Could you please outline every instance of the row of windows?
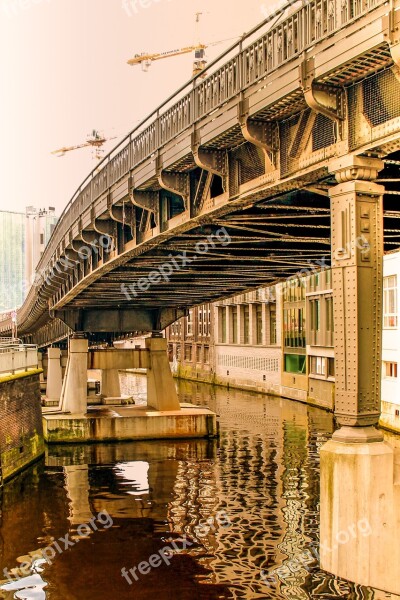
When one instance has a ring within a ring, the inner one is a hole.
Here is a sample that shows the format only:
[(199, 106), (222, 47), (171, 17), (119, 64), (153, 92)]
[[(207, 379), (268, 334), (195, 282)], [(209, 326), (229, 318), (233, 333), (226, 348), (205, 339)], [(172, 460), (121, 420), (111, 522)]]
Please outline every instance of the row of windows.
[[(209, 346), (205, 346), (188, 344), (183, 344), (183, 358), (185, 362), (202, 363), (208, 364), (210, 360), (210, 353)], [(176, 360), (180, 361), (182, 357), (182, 349), (181, 344), (176, 344), (175, 350), (175, 354)], [(171, 343), (169, 346), (169, 360), (172, 361), (173, 359), (173, 346)]]
[[(210, 303), (197, 308), (197, 332), (198, 336), (203, 337), (211, 336), (211, 310)], [(180, 319), (172, 324), (170, 327), (170, 333), (171, 337), (180, 338), (183, 331), (183, 324), (186, 324), (186, 335), (191, 337), (194, 333), (194, 312), (196, 309), (191, 308), (189, 311), (188, 316), (184, 319)]]
[(306, 347), (305, 324), (305, 316), (303, 308), (290, 308), (284, 310), (284, 347)]
[[(316, 375), (328, 377), (334, 377), (335, 374), (334, 369), (334, 358), (315, 356), (309, 356), (309, 375)], [(285, 372), (300, 374), (306, 374), (306, 356), (303, 354), (285, 354), (284, 359), (284, 368)]]
[(239, 368), (273, 372), (278, 372), (279, 368), (279, 359), (259, 357), (251, 357), (232, 355), (219, 355), (217, 361), (218, 366)]
[(294, 278), (290, 279), (282, 284), (283, 300), (286, 302), (296, 302), (305, 300), (306, 286), (306, 278)]
[[(247, 305), (240, 306), (219, 307), (219, 342), (236, 344), (240, 343), (247, 344), (262, 345), (264, 337), (264, 329), (265, 325), (263, 317), (263, 304), (256, 304), (255, 306)], [(268, 312), (269, 324), (269, 345), (277, 344), (276, 321), (276, 306), (270, 303)], [(255, 325), (254, 338), (256, 339), (251, 340), (250, 331), (250, 310), (254, 310), (253, 317), (255, 320)], [(241, 311), (242, 323), (242, 332), (243, 335), (241, 343), (238, 328), (238, 311)]]

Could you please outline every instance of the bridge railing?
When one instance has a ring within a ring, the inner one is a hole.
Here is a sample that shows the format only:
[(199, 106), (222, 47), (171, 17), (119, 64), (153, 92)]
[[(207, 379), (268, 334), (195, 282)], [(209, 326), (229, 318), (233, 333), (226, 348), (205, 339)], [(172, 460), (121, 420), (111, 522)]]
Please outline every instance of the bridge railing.
[(8, 343), (1, 344), (1, 337), (0, 340), (0, 374), (13, 374), (18, 371), (26, 371), (30, 369), (38, 367), (38, 350), (36, 345), (28, 345), (24, 344), (19, 340), (9, 338)]
[[(186, 130), (211, 111), (216, 109), (259, 80), (266, 77), (286, 62), (299, 55), (319, 41), (379, 6), (385, 4), (387, 0), (310, 0), (304, 4), (290, 0), (230, 47), (221, 55), (207, 66), (208, 76), (204, 79), (199, 74), (184, 85), (157, 108), (122, 140), (99, 164), (86, 178), (65, 208), (36, 269), (43, 273), (63, 238), (67, 238), (70, 229), (88, 207), (120, 179), (128, 174), (141, 162), (154, 155), (158, 148)], [(30, 292), (21, 312), (27, 307), (32, 296)], [(263, 28), (265, 33), (259, 35)]]

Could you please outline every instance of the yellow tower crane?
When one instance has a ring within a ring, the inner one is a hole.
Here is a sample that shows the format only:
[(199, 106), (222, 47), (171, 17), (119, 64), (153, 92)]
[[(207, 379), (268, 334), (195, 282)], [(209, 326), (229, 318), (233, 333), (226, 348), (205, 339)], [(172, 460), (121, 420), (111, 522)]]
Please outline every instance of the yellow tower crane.
[(102, 153), (104, 152), (101, 148), (105, 142), (116, 138), (117, 136), (107, 138), (96, 130), (92, 130), (91, 134), (89, 134), (86, 142), (78, 145), (66, 147), (61, 148), (51, 152), (59, 157), (64, 156), (66, 152), (72, 151), (78, 149), (86, 147), (92, 147), (94, 151), (93, 157), (99, 160), (102, 158)]
[(127, 61), (129, 65), (134, 66), (140, 64), (143, 71), (147, 71), (153, 61), (189, 53), (195, 51), (195, 59), (193, 63), (193, 76), (199, 73), (204, 69), (206, 64), (205, 55), (205, 50), (208, 46), (204, 44), (197, 44), (195, 45), (174, 50), (158, 53), (147, 53), (137, 54), (131, 59)]
[[(193, 72), (193, 77), (205, 69), (207, 62), (205, 58), (205, 49), (212, 46), (238, 38), (236, 37), (207, 44), (205, 44), (198, 42), (193, 45), (169, 51), (157, 53), (150, 53), (144, 52), (140, 54), (136, 54), (133, 58), (127, 61), (130, 66), (141, 65), (143, 71), (147, 72), (153, 61), (189, 53), (194, 51)], [(196, 36), (198, 36), (198, 28), (202, 12), (195, 13), (196, 31)]]

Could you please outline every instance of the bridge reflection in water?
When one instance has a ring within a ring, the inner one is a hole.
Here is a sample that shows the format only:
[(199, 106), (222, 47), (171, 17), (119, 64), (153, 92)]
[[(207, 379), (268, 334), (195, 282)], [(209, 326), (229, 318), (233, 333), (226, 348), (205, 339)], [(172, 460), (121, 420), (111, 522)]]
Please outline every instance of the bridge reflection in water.
[[(3, 598), (50, 598), (54, 600), (128, 598), (189, 599), (216, 598), (352, 598), (375, 599), (392, 596), (335, 579), (319, 569), (317, 560), (298, 566), (294, 573), (278, 575), (269, 588), (260, 576), (261, 569), (268, 572), (293, 560), (307, 549), (317, 548), (319, 523), (319, 449), (333, 433), (333, 416), (317, 409), (279, 398), (266, 398), (245, 392), (180, 381), (180, 400), (206, 403), (221, 416), (221, 438), (217, 441), (142, 442), (101, 445), (49, 447), (46, 461), (31, 468), (4, 487), (0, 531), (1, 569), (17, 567), (17, 558), (44, 547), (68, 533), (75, 544), (55, 558), (51, 566), (46, 565), (40, 576), (47, 585), (41, 592), (27, 588), (21, 579), (19, 595), (2, 590)], [(168, 540), (187, 534), (189, 539), (195, 536), (200, 520), (211, 518), (215, 524), (201, 542), (173, 556), (170, 566), (163, 564), (129, 586), (121, 574), (121, 567), (131, 568), (165, 546)], [(101, 528), (76, 543), (77, 527), (106, 509), (112, 518), (113, 527)], [(215, 520), (218, 511), (225, 511), (231, 523), (229, 527), (219, 527)], [(124, 382), (140, 392), (144, 377), (136, 376), (136, 380)]]

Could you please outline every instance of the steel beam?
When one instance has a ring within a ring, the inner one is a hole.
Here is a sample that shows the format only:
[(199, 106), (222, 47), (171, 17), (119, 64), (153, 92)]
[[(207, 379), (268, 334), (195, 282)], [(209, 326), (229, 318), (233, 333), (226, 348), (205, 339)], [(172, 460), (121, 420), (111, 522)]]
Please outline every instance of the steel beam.
[(61, 320), (73, 331), (77, 332), (100, 333), (111, 333), (115, 332), (122, 333), (161, 331), (178, 319), (185, 315), (185, 311), (181, 309), (156, 309), (150, 310), (135, 308), (105, 309), (96, 308), (77, 308), (52, 311), (52, 316)]

